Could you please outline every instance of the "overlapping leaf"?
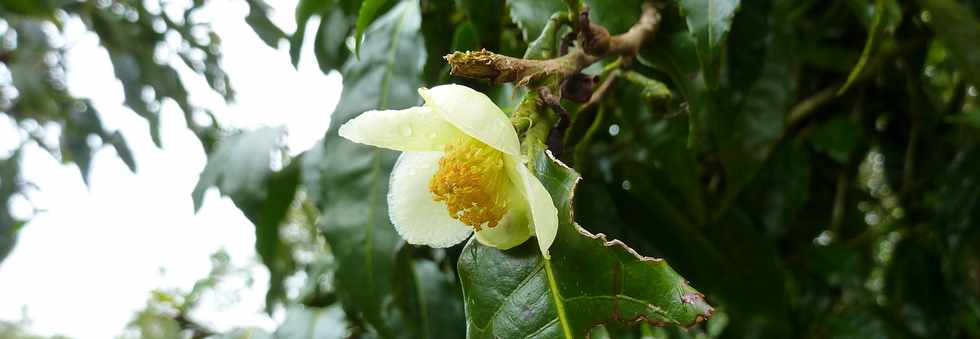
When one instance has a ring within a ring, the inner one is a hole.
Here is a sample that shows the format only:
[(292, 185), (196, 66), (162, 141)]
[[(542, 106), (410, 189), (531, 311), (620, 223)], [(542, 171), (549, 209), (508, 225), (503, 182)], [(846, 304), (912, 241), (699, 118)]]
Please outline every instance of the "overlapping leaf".
[(303, 180), (310, 197), (321, 211), (320, 227), (336, 259), (337, 269), (335, 274), (337, 294), (350, 320), (384, 338), (453, 337), (454, 333), (447, 334), (438, 328), (448, 326), (436, 320), (451, 315), (451, 308), (432, 309), (431, 301), (438, 300), (438, 296), (427, 294), (431, 291), (446, 293), (445, 289), (431, 289), (425, 284), (440, 283), (436, 275), (424, 275), (425, 282), (414, 283), (412, 277), (428, 264), (399, 257), (405, 249), (389, 220), (387, 209), (388, 178), (396, 157), (396, 152), (354, 143), (338, 136), (337, 128), (346, 121), (365, 111), (373, 109), (397, 109), (416, 105), (420, 100), (416, 91), (421, 84), (421, 73), (425, 58), (420, 31), (420, 14), (418, 4), (409, 0), (399, 4), (375, 22), (367, 31), (360, 60), (350, 58), (342, 69), (344, 87), (340, 102), (332, 117), (332, 125), (322, 143), (305, 156), (303, 167)]
[(661, 259), (643, 257), (619, 241), (606, 239), (604, 235), (593, 235), (575, 223), (571, 211), (574, 186), (579, 179), (578, 174), (558, 162), (544, 152), (535, 152), (532, 159), (533, 171), (550, 192), (559, 209), (559, 229), (557, 238), (551, 249), (552, 260), (544, 260), (532, 240), (519, 247), (505, 251), (485, 246), (471, 240), (464, 249), (459, 262), (460, 279), (464, 288), (469, 338), (579, 338), (587, 336), (592, 327), (604, 323), (635, 324), (643, 321), (658, 325), (689, 326), (710, 317), (712, 310), (701, 294), (689, 286), (686, 281)]
[(229, 196), (255, 226), (256, 238), (256, 249), (270, 272), (270, 286), (267, 295), (267, 309), (271, 310), (285, 295), (284, 278), (293, 270), (294, 264), (289, 247), (280, 239), (279, 226), (283, 221), (293, 201), (299, 179), (299, 164), (295, 162), (279, 171), (275, 171), (271, 168), (273, 155), (282, 149), (283, 128), (263, 128), (254, 131), (246, 132), (225, 139), (211, 156), (192, 194), (196, 210), (202, 206), (205, 192), (211, 187), (217, 187), (222, 194)]
[(697, 45), (698, 57), (700, 64), (705, 76), (705, 82), (708, 88), (716, 88), (720, 70), (720, 60), (726, 37), (730, 29), (735, 12), (738, 8), (740, 0), (681, 0), (679, 5), (685, 18), (691, 35), (695, 37)]

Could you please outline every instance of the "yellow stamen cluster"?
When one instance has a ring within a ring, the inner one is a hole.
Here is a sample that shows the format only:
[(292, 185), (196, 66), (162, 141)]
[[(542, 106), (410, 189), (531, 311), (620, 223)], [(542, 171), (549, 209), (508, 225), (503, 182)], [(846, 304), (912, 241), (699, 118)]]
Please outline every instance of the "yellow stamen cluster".
[(506, 187), (508, 180), (504, 166), (504, 154), (475, 139), (466, 138), (446, 147), (445, 154), (439, 161), (439, 167), (429, 183), (429, 188), (433, 195), (435, 201), (445, 202), (452, 217), (470, 226), (479, 231), (482, 226), (495, 227), (507, 211), (507, 192)]

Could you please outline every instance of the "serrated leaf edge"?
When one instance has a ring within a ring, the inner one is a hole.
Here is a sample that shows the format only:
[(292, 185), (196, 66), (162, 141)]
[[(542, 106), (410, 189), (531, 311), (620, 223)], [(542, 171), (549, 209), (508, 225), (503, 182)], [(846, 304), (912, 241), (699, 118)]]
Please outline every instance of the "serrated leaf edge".
[[(602, 233), (593, 234), (579, 224), (576, 220), (574, 214), (574, 199), (575, 189), (582, 178), (575, 170), (555, 157), (550, 150), (545, 150), (547, 157), (556, 164), (576, 174), (576, 178), (569, 190), (569, 212), (572, 224), (578, 233), (592, 239), (601, 241), (604, 247), (614, 247), (618, 246), (642, 262), (648, 263), (652, 265), (667, 264), (663, 258), (645, 256), (640, 254), (619, 239), (608, 240), (607, 236)], [(708, 307), (703, 314), (698, 314), (690, 324), (680, 325), (685, 328), (690, 328), (710, 318), (713, 314), (714, 308), (710, 306), (701, 292), (684, 294), (681, 301), (686, 304), (693, 304), (699, 299), (705, 302)], [(621, 319), (617, 309), (611, 320), (627, 324), (634, 325), (642, 321), (658, 327), (665, 327), (669, 324), (651, 320), (642, 314), (630, 320)], [(548, 271), (549, 287), (556, 288), (556, 283), (550, 271), (550, 260), (545, 259), (545, 266)], [(591, 327), (585, 338), (590, 339), (591, 329), (605, 323), (597, 323)], [(563, 312), (563, 306), (556, 302), (556, 308)], [(560, 297), (556, 290), (551, 293), (553, 297)], [(660, 310), (660, 307), (652, 304), (647, 305)], [(567, 321), (562, 322), (563, 330), (567, 325)], [(568, 300), (562, 298), (562, 303)], [(689, 285), (685, 279), (685, 285)]]

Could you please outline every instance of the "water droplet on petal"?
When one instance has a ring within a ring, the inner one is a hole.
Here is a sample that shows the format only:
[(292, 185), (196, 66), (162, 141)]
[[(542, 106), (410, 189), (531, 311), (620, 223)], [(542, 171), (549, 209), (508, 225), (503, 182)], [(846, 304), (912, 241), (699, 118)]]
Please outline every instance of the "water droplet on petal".
[(413, 132), (412, 128), (408, 126), (403, 126), (401, 132), (403, 136), (408, 137), (412, 136)]

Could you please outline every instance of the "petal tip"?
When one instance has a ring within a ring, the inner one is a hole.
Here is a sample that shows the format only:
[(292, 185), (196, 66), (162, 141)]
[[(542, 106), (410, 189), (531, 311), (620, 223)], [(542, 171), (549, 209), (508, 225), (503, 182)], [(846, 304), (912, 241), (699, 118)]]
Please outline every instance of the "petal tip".
[(357, 137), (358, 133), (356, 133), (356, 128), (352, 126), (353, 119), (341, 125), (338, 129), (338, 135), (341, 137), (353, 142), (359, 142)]

